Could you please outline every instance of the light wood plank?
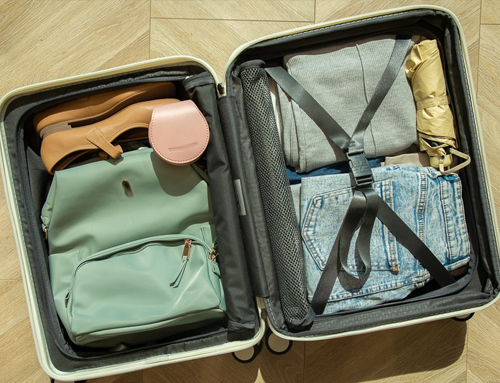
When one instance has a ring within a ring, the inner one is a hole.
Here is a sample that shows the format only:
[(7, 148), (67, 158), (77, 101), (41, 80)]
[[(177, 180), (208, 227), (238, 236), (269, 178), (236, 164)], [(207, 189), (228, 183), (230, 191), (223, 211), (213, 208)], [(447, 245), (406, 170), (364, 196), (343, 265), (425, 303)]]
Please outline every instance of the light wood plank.
[(0, 372), (1, 380), (7, 382), (31, 382), (35, 383), (42, 382), (46, 383), (48, 378), (39, 365), (36, 355), (30, 325), (22, 282), (20, 281), (0, 281), (0, 306), (2, 309), (0, 316)]
[(481, 4), (480, 0), (317, 0), (316, 9), (316, 22), (331, 20), (374, 12), (386, 9), (391, 9), (399, 7), (426, 4), (440, 6), (449, 9), (456, 14), (464, 30), (466, 40), (472, 68), (472, 76), (474, 81), (477, 85), (477, 76), (479, 52), (479, 30), (481, 13), (480, 8)]
[(30, 2), (4, 1), (1, 6), (0, 41), (0, 95), (20, 86), (57, 78), (84, 73), (142, 60), (149, 59), (149, 26), (150, 6), (147, 0), (102, 0), (90, 2), (78, 0), (72, 1), (54, 1)]
[(189, 381), (191, 383), (239, 382), (244, 383), (250, 382), (263, 383), (303, 383), (304, 349), (304, 342), (295, 342), (289, 352), (284, 355), (275, 355), (271, 353), (264, 347), (255, 360), (247, 364), (238, 363), (231, 355), (224, 355), (163, 366), (144, 371), (144, 382), (151, 383), (168, 383)]
[(500, 378), (500, 366), (498, 362), (500, 355), (500, 305), (496, 304), (491, 307), (475, 314), (474, 318), (470, 322), (468, 331), (469, 339), (468, 370), (468, 378), (470, 382), (497, 382)]
[[(481, 25), (481, 39), (479, 65), (478, 100), (486, 153), (492, 185), (497, 216), (500, 212), (500, 155), (498, 151), (500, 140), (500, 131), (497, 126), (500, 118), (500, 76), (498, 72), (498, 65), (500, 54), (497, 47), (500, 30), (500, 26), (494, 25)], [(500, 304), (498, 303), (477, 313), (469, 323), (469, 333), (468, 382), (496, 382), (500, 377), (500, 367), (498, 363), (500, 356)]]
[(143, 382), (143, 371), (139, 371), (130, 373), (112, 376), (96, 379), (87, 380), (87, 383), (139, 383)]
[(224, 67), (232, 52), (239, 46), (248, 41), (277, 32), (306, 25), (308, 23), (285, 22), (227, 21), (182, 20), (153, 19), (151, 29), (151, 57), (159, 57), (177, 55), (191, 55), (207, 61), (216, 71), (221, 81)]
[(28, 318), (27, 306), (22, 281), (0, 281), (0, 301), (2, 309), (0, 312), (1, 323), (0, 330), (0, 336), (10, 333), (15, 326)]
[(220, 19), (245, 20), (290, 21), (314, 21), (314, 0), (255, 0), (251, 1), (231, 0), (152, 0), (152, 17), (169, 18), (198, 19), (207, 19), (211, 20)]
[(498, 147), (500, 142), (500, 131), (498, 128), (498, 123), (500, 116), (500, 75), (498, 72), (498, 63), (500, 59), (500, 53), (497, 47), (498, 35), (500, 32), (500, 26), (493, 26), (481, 25), (480, 66), (478, 88), (478, 100), (482, 130), (490, 177), (494, 195), (495, 206), (498, 214), (500, 213), (500, 179), (498, 176), (500, 173), (500, 155), (498, 151)]
[(496, 0), (482, 0), (481, 8), (481, 24), (500, 24), (500, 14), (499, 10), (500, 6), (500, 1)]
[(466, 357), (467, 353), (466, 338), (466, 323), (449, 320), (445, 320), (415, 326), (320, 342), (307, 342), (306, 347), (304, 383), (341, 382), (345, 383), (364, 382), (466, 382)]
[[(478, 99), (479, 103), (481, 107), (490, 114), (498, 117), (500, 112), (498, 106), (499, 105), (498, 96), (500, 96), (500, 75), (498, 68), (500, 57), (500, 51), (498, 48), (498, 38), (500, 31), (500, 26), (496, 25), (481, 25), (480, 65)], [(495, 126), (483, 126), (484, 130), (492, 131), (497, 129)]]

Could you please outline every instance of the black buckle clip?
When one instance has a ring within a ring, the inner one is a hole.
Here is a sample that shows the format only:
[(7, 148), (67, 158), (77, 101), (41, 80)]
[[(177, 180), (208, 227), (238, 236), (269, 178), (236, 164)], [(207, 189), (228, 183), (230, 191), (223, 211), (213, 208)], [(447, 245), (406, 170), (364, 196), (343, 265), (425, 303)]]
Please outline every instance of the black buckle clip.
[(373, 174), (365, 154), (364, 152), (347, 152), (346, 154), (350, 168), (351, 172), (351, 176), (353, 183), (353, 187), (361, 188), (364, 187), (371, 186), (373, 182)]

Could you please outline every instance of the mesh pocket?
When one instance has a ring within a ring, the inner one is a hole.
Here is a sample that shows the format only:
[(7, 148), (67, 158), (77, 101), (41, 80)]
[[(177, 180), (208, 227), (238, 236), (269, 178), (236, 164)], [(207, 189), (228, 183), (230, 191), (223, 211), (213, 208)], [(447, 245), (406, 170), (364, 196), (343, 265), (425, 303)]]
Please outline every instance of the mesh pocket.
[(284, 317), (290, 329), (297, 329), (309, 325), (313, 318), (311, 309), (307, 299), (303, 254), (299, 229), (295, 213), (283, 155), (277, 130), (267, 76), (265, 70), (260, 67), (251, 66), (242, 69), (240, 76), (243, 86), (246, 114), (251, 138), (260, 190), (273, 257), (276, 268), (280, 296)]

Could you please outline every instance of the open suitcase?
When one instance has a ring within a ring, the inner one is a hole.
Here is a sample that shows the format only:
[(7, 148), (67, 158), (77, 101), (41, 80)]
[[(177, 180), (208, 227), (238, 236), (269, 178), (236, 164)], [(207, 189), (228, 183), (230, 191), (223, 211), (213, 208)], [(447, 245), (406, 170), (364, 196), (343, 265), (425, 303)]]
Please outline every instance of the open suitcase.
[[(148, 61), (95, 73), (30, 86), (10, 92), (2, 100), (2, 168), (5, 191), (17, 245), (38, 357), (43, 369), (52, 377), (62, 380), (80, 380), (115, 374), (251, 348), (262, 340), (267, 324), (274, 334), (283, 339), (311, 341), (352, 335), (452, 317), (465, 316), (494, 303), (497, 298), (500, 273), (497, 240), (497, 226), (470, 72), (470, 67), (462, 31), (456, 17), (444, 8), (419, 6), (393, 10), (315, 25), (273, 35), (245, 44), (233, 53), (226, 68), (225, 77), (221, 84), (207, 63), (192, 57), (175, 57)], [(258, 106), (250, 105), (248, 82), (244, 77), (249, 68), (263, 68), (254, 60), (262, 60), (270, 67), (287, 54), (341, 42), (389, 33), (425, 35), (437, 39), (443, 52), (442, 58), (461, 150), (471, 156), (471, 164), (458, 172), (462, 183), (465, 214), (472, 249), (469, 270), (448, 288), (432, 284), (428, 291), (397, 301), (359, 310), (314, 316), (309, 310), (303, 287), (296, 288), (297, 278), (286, 278), (296, 266), (275, 264), (273, 253), (285, 257), (295, 251), (290, 241), (284, 241), (282, 248), (276, 248), (276, 238), (285, 238), (291, 233), (286, 223), (294, 219), (292, 211), (282, 210), (293, 204), (289, 197), (279, 199), (283, 214), (270, 221), (268, 200), (280, 192), (275, 186), (262, 190), (262, 167), (256, 166), (255, 132), (248, 127), (267, 123), (269, 115), (262, 114)], [(209, 178), (218, 182), (211, 182), (212, 200), (216, 201), (215, 222), (219, 243), (220, 263), (226, 299), (228, 322), (205, 333), (187, 334), (165, 341), (113, 352), (76, 346), (68, 339), (55, 311), (49, 278), (47, 247), (39, 220), (40, 213), (51, 178), (42, 166), (39, 154), (40, 143), (31, 123), (33, 114), (49, 106), (105, 90), (119, 89), (127, 86), (167, 80), (173, 81), (183, 98), (193, 100), (209, 122), (211, 137), (207, 153)]]

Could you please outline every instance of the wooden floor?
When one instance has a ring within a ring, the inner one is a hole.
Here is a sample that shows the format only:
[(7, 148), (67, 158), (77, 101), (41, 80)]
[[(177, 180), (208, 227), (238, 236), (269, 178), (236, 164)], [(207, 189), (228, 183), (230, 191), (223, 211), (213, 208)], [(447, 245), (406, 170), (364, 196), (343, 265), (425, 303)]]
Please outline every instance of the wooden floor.
[[(225, 63), (234, 48), (249, 40), (278, 31), (343, 17), (422, 2), (410, 0), (189, 0), (15, 1), (0, 0), (0, 96), (17, 87), (47, 80), (89, 72), (158, 57), (181, 54), (197, 56), (207, 61), (221, 74)], [(264, 350), (252, 364), (239, 364), (229, 355), (161, 367), (124, 375), (92, 380), (96, 383), (126, 382), (269, 382), (500, 382), (500, 305), (497, 304), (476, 314), (470, 322), (462, 323), (448, 320), (405, 328), (323, 342), (295, 343), (291, 351), (283, 356), (275, 356)], [(428, 0), (424, 2), (447, 7), (457, 14), (465, 30), (479, 103), (490, 172), (498, 208), (500, 180), (500, 132), (497, 128), (500, 117), (500, 0)], [(39, 366), (32, 337), (18, 260), (2, 188), (0, 194), (0, 382), (49, 382), (48, 378)]]

